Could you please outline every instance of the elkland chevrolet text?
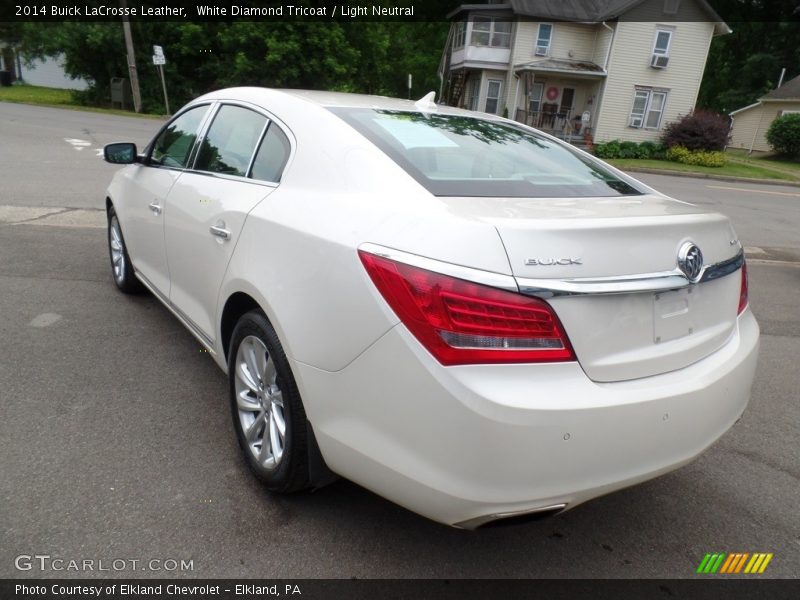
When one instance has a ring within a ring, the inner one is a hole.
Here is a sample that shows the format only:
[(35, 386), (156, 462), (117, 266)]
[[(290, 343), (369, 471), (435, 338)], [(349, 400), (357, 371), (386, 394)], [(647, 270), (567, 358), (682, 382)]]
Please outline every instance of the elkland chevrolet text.
[(693, 460), (735, 423), (746, 407), (756, 364), (759, 330), (748, 304), (748, 284), (742, 246), (725, 216), (665, 196), (583, 152), (542, 133), (499, 117), (435, 105), (429, 96), (417, 102), (356, 95), (238, 87), (207, 94), (185, 106), (140, 154), (130, 142), (106, 146), (106, 161), (128, 165), (116, 174), (107, 192), (108, 238), (114, 282), (125, 293), (149, 289), (194, 335), (228, 375), (234, 428), (249, 466), (271, 491), (290, 492), (323, 485), (337, 473), (433, 520), (471, 529), (498, 520), (533, 518), (571, 508), (591, 498), (662, 474)]

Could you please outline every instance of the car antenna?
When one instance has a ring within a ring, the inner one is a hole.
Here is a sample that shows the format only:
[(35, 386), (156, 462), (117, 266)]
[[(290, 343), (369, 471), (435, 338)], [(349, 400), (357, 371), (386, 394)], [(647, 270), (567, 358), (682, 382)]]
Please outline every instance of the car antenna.
[(435, 102), (435, 93), (436, 92), (432, 91), (427, 94), (415, 102), (415, 106), (420, 110), (424, 112), (425, 111), (435, 110), (437, 106)]

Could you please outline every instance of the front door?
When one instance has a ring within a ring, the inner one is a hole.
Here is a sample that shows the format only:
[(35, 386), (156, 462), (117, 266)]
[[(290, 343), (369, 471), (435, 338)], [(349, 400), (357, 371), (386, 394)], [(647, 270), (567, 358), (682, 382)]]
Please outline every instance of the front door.
[(559, 113), (562, 117), (569, 118), (573, 107), (574, 98), (575, 94), (575, 89), (566, 87), (562, 91)]
[(149, 160), (137, 168), (126, 182), (125, 201), (114, 206), (124, 226), (123, 233), (135, 269), (154, 290), (165, 298), (169, 297), (170, 279), (164, 242), (164, 212), (166, 198), (188, 163), (198, 133), (210, 105), (201, 105), (183, 112), (164, 128), (154, 141)]

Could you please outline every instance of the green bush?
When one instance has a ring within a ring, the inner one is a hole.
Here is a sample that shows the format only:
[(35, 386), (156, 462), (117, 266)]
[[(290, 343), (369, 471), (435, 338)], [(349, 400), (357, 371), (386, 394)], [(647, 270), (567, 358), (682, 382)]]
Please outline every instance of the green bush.
[(659, 142), (646, 141), (639, 144), (638, 151), (636, 158), (643, 159), (652, 159), (663, 160), (666, 156), (666, 148), (663, 144)]
[(680, 145), (670, 147), (666, 152), (666, 157), (668, 160), (690, 165), (713, 167), (721, 167), (725, 165), (725, 157), (723, 153), (719, 151), (690, 150)]
[(780, 116), (773, 121), (767, 131), (766, 138), (773, 149), (778, 153), (793, 158), (800, 158), (800, 113), (793, 113)]
[(622, 159), (665, 159), (666, 148), (662, 143), (658, 142), (647, 141), (639, 143), (628, 141), (613, 140), (608, 142), (595, 144), (594, 149), (594, 153), (598, 158), (609, 159), (621, 158)]
[(637, 158), (638, 151), (639, 145), (635, 142), (630, 141), (626, 141), (619, 144), (619, 149), (618, 158), (625, 159), (630, 159)]
[(619, 140), (611, 140), (613, 141), (595, 144), (594, 149), (595, 155), (600, 158), (619, 158), (620, 144)]

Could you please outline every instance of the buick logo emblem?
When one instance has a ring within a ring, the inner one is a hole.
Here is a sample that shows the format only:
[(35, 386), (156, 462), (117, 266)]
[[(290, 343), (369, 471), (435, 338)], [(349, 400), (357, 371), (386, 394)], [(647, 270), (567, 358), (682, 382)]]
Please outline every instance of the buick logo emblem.
[(703, 256), (701, 251), (698, 246), (691, 242), (686, 242), (680, 249), (678, 255), (678, 269), (693, 283), (697, 282), (701, 274), (703, 266)]

